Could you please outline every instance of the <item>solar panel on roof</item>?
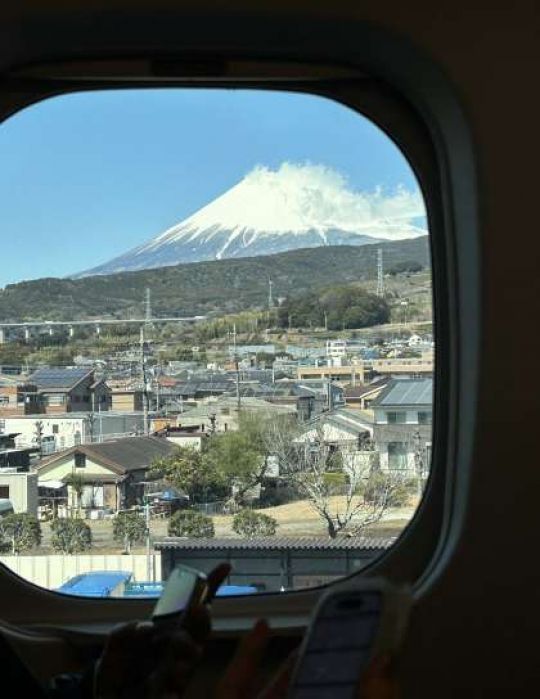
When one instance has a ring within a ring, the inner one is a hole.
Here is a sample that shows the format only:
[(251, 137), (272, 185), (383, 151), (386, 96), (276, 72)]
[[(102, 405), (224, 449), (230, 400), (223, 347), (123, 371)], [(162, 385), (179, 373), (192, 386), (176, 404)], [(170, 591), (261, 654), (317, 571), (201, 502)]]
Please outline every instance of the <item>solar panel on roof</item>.
[(33, 373), (29, 379), (39, 387), (51, 386), (52, 387), (69, 387), (81, 379), (89, 373), (89, 369), (75, 368), (71, 369), (59, 368), (42, 368)]

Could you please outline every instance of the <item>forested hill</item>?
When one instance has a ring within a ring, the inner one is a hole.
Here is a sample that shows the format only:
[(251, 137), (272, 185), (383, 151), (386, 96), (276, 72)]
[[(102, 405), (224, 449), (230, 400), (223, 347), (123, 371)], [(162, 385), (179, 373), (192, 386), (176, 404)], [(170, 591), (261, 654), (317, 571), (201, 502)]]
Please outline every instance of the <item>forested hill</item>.
[(0, 291), (0, 321), (89, 319), (95, 317), (144, 317), (144, 297), (146, 287), (151, 289), (153, 316), (175, 316), (204, 315), (214, 312), (230, 312), (264, 306), (268, 297), (268, 280), (272, 279), (274, 298), (292, 296), (336, 284), (375, 279), (377, 267), (377, 248), (383, 247), (385, 271), (408, 262), (416, 262), (425, 267), (429, 265), (428, 241), (426, 236), (416, 239), (373, 245), (306, 248), (273, 255), (185, 264), (161, 268), (76, 279), (46, 278), (9, 285)]

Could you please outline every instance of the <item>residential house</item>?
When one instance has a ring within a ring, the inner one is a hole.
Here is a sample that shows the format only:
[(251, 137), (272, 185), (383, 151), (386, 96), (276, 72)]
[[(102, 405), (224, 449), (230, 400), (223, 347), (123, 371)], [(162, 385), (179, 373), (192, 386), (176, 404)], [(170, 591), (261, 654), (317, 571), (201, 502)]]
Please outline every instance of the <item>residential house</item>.
[(95, 378), (94, 370), (86, 368), (42, 368), (33, 373), (29, 378), (29, 382), (36, 386), (45, 414), (89, 411), (102, 412), (110, 409), (110, 392), (104, 381)]
[(3, 419), (5, 430), (16, 434), (15, 445), (20, 448), (27, 447), (37, 449), (44, 455), (82, 444), (141, 434), (144, 432), (144, 417), (142, 412), (124, 412), (106, 411), (95, 413), (89, 412), (73, 413), (65, 413), (10, 417)]
[(364, 368), (363, 363), (360, 359), (357, 363), (344, 366), (339, 366), (325, 365), (327, 366), (301, 365), (297, 365), (297, 377), (299, 380), (306, 379), (324, 379), (339, 382), (344, 385), (350, 383), (354, 385), (357, 383), (363, 383), (364, 379)]
[(349, 450), (363, 447), (365, 442), (371, 439), (373, 435), (373, 417), (365, 411), (345, 409), (341, 408), (320, 415), (308, 425), (299, 439), (306, 442), (322, 438), (327, 445), (331, 445), (337, 448), (345, 447)]
[(12, 469), (0, 469), (0, 499), (11, 503), (12, 508), (14, 513), (27, 513), (37, 516), (38, 508), (38, 478), (36, 474)]
[(341, 454), (343, 466), (347, 470), (359, 470), (366, 475), (378, 462), (378, 457), (372, 446), (373, 424), (371, 413), (358, 410), (350, 410), (342, 408), (321, 414), (307, 426), (306, 430), (295, 441), (299, 444), (305, 444), (317, 449), (321, 442), (327, 447), (330, 453), (337, 452)]
[[(85, 509), (94, 510), (107, 509), (115, 511), (129, 507), (142, 501), (144, 482), (147, 477), (147, 472), (155, 459), (168, 456), (174, 452), (175, 445), (166, 438), (141, 436), (114, 440), (97, 444), (80, 445), (54, 455), (43, 461), (37, 469), (40, 486), (47, 487), (51, 483), (68, 484), (66, 507), (80, 506)], [(73, 476), (80, 476), (84, 483), (80, 504), (69, 482)]]
[(0, 383), (0, 418), (8, 416), (35, 414), (43, 412), (42, 401), (35, 384), (27, 383), (19, 383), (5, 380)]
[(344, 389), (344, 398), (347, 408), (364, 410), (368, 409), (375, 398), (379, 395), (389, 382), (390, 378), (380, 378), (369, 384), (358, 384), (355, 386), (346, 386)]
[(204, 441), (208, 438), (206, 433), (200, 431), (195, 429), (193, 430), (182, 429), (173, 427), (168, 427), (163, 431), (163, 435), (176, 446), (183, 447), (188, 447), (201, 452)]
[(131, 412), (142, 411), (144, 406), (143, 405), (144, 393), (142, 389), (118, 388), (110, 388), (111, 404), (111, 410), (119, 412)]
[[(210, 400), (177, 416), (177, 426), (183, 428), (197, 427), (203, 432), (222, 432), (238, 429), (238, 417), (239, 411), (238, 398), (230, 396), (223, 396), (217, 399)], [(296, 415), (296, 409), (293, 405), (280, 405), (256, 398), (240, 397), (240, 409), (266, 417), (276, 415)]]
[(30, 455), (33, 450), (28, 448), (18, 448), (16, 444), (17, 433), (2, 433), (0, 436), (0, 471), (6, 471), (25, 472), (29, 471), (30, 465)]
[(239, 394), (241, 398), (257, 398), (278, 405), (286, 405), (296, 409), (300, 421), (306, 421), (332, 406), (344, 405), (343, 394), (343, 389), (336, 384), (327, 381), (311, 380), (300, 382), (286, 380), (273, 383), (261, 383), (256, 381), (240, 384), (237, 390), (229, 391), (226, 395), (233, 397)]
[(174, 388), (176, 398), (180, 398), (185, 401), (196, 400), (200, 400), (214, 396), (217, 397), (234, 388), (235, 384), (233, 380), (223, 376), (219, 376), (215, 378), (203, 379), (191, 379), (185, 382), (178, 382)]
[(422, 379), (393, 379), (371, 404), (371, 408), (374, 412), (373, 438), (380, 457), (381, 468), (385, 470), (407, 472), (413, 475), (426, 476), (429, 469), (431, 457), (433, 398), (433, 381), (430, 377)]
[(37, 516), (38, 495), (37, 476), (29, 472), (30, 464), (30, 449), (18, 449), (15, 445), (16, 433), (0, 434), (0, 501), (2, 501), (2, 511), (20, 513), (27, 512)]

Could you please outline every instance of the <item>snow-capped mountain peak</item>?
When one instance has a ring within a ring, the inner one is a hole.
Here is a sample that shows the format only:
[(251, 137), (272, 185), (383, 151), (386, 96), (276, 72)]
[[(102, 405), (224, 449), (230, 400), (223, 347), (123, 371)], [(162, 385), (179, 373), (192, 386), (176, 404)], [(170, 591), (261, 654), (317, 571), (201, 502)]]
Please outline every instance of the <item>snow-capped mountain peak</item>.
[(380, 189), (370, 192), (353, 191), (340, 173), (322, 165), (284, 163), (275, 170), (259, 166), (246, 175), (240, 182), (186, 219), (139, 247), (85, 274), (101, 274), (205, 260), (268, 254), (304, 247), (341, 244), (362, 244), (415, 237), (426, 233), (425, 229), (414, 224), (425, 216), (422, 199), (419, 192), (412, 192), (401, 187), (389, 195)]

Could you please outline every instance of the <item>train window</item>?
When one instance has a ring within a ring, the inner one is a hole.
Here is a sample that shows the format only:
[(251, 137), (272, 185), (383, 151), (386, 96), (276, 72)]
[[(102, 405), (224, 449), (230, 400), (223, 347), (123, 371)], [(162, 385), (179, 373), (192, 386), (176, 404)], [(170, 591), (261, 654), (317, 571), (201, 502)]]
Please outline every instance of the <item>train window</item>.
[(0, 473), (0, 490), (9, 494), (22, 539), (5, 543), (2, 562), (34, 583), (76, 594), (154, 596), (175, 563), (181, 561), (208, 571), (219, 559), (235, 561), (225, 592), (285, 591), (327, 582), (359, 570), (391, 547), (418, 508), (429, 473), (432, 433), (434, 346), (430, 245), (424, 201), (411, 167), (395, 143), (367, 118), (329, 99), (300, 93), (211, 89), (135, 89), (70, 94), (38, 103), (10, 118), (0, 129), (0, 197), (4, 237), (0, 298), (0, 446), (9, 467)]

